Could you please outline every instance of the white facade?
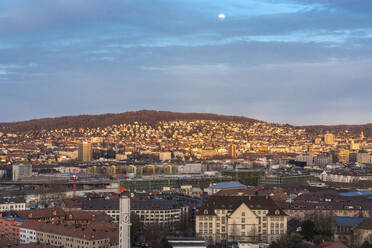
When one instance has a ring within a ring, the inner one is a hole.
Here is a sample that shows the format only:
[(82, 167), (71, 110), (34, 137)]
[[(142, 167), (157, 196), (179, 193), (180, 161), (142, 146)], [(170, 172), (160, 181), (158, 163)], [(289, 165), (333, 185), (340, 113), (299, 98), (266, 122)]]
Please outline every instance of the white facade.
[(37, 242), (36, 233), (36, 231), (34, 230), (20, 227), (19, 232), (20, 243), (22, 244), (35, 243)]
[(26, 203), (17, 203), (11, 202), (9, 203), (0, 203), (0, 212), (15, 211), (21, 210), (25, 210), (26, 208)]
[(12, 177), (13, 181), (17, 181), (23, 178), (32, 177), (32, 165), (30, 164), (19, 164), (17, 165), (13, 165), (12, 168)]
[(131, 247), (130, 240), (130, 229), (131, 225), (130, 220), (130, 199), (126, 196), (121, 196), (120, 201), (120, 211), (119, 232), (119, 248), (129, 248)]

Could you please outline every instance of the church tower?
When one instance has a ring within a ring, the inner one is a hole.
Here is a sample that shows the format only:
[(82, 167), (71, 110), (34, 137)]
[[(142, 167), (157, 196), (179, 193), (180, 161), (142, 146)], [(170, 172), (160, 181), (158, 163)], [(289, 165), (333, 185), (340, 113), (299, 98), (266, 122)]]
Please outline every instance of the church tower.
[(130, 240), (130, 230), (131, 226), (130, 219), (130, 198), (124, 194), (126, 193), (122, 192), (120, 198), (120, 209), (119, 230), (119, 248), (129, 248), (131, 247)]

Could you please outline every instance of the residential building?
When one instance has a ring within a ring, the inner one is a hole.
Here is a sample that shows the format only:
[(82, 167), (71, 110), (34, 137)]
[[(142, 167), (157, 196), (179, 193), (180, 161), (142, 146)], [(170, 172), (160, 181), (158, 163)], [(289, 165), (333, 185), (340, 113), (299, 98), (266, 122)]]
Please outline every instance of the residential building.
[(219, 243), (223, 241), (256, 241), (271, 242), (278, 239), (287, 232), (287, 225), (288, 217), (276, 204), (269, 196), (211, 196), (205, 200), (202, 206), (196, 210), (196, 220), (195, 227), (197, 236), (205, 239), (213, 243)]
[(84, 141), (85, 142), (81, 142), (78, 147), (78, 161), (79, 161), (83, 163), (89, 162), (92, 160), (93, 156), (92, 144)]
[(16, 164), (12, 166), (12, 177), (13, 181), (18, 181), (24, 178), (28, 178), (32, 177), (32, 165), (30, 164)]

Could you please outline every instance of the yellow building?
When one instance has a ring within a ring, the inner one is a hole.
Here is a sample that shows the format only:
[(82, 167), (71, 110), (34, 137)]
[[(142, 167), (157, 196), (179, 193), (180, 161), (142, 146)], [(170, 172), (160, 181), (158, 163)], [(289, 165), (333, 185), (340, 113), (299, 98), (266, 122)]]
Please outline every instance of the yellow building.
[(287, 223), (288, 217), (275, 203), (270, 197), (262, 196), (212, 196), (203, 203), (201, 208), (197, 209), (196, 214), (196, 232), (197, 236), (206, 239), (213, 243), (219, 243), (222, 241), (254, 241), (271, 242), (278, 239), (287, 232)]

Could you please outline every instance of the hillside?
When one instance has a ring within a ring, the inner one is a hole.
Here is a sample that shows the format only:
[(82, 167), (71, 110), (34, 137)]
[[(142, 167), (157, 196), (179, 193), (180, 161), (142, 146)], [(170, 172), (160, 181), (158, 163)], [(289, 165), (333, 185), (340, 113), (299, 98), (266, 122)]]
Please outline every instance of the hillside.
[(38, 119), (18, 122), (0, 123), (0, 132), (22, 132), (32, 130), (40, 130), (44, 129), (49, 130), (53, 129), (76, 128), (87, 128), (104, 127), (116, 124), (136, 122), (134, 121), (143, 122), (155, 122), (160, 121), (183, 120), (216, 120), (225, 121), (248, 122), (255, 122), (258, 120), (240, 116), (232, 116), (203, 113), (181, 113), (164, 111), (143, 110), (139, 111), (134, 111), (115, 114), (85, 115)]
[(302, 126), (300, 127), (306, 129), (310, 132), (316, 134), (320, 134), (328, 132), (336, 133), (340, 133), (346, 130), (347, 130), (351, 133), (355, 134), (359, 134), (363, 131), (366, 137), (372, 137), (372, 123), (368, 123), (370, 124), (354, 125), (332, 125), (328, 126), (324, 125)]

